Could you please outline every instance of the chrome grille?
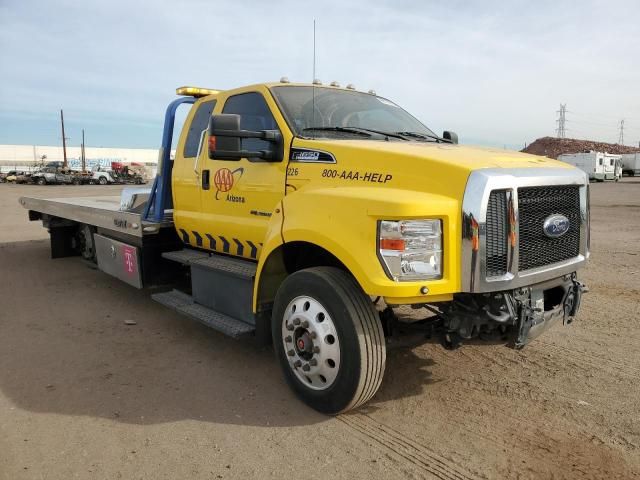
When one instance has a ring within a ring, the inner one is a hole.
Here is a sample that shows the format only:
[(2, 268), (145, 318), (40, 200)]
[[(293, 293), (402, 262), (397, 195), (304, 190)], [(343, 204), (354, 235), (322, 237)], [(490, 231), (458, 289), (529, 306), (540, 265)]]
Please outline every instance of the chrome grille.
[(506, 190), (491, 191), (487, 208), (486, 227), (486, 277), (501, 276), (507, 274), (508, 244), (508, 225), (507, 194)]
[[(570, 259), (579, 255), (580, 247), (580, 228), (581, 224), (580, 209), (580, 193), (578, 184), (565, 186), (552, 186), (524, 187), (518, 189), (519, 225), (519, 260), (518, 269), (522, 271), (551, 264)], [(551, 238), (544, 234), (543, 225), (546, 218), (553, 214), (561, 214), (568, 218), (570, 223), (569, 230), (562, 236), (558, 238)]]

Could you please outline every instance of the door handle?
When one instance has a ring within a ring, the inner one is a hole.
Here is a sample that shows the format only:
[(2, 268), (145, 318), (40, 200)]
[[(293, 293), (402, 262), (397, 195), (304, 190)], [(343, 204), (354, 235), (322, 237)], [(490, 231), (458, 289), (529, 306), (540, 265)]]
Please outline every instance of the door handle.
[(202, 189), (205, 190), (209, 190), (210, 188), (210, 170), (206, 169), (202, 171)]

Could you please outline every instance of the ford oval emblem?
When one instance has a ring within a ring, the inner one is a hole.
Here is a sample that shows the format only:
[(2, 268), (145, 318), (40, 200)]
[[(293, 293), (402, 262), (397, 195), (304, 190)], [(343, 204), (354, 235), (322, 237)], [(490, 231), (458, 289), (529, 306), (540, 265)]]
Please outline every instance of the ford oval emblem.
[(570, 223), (568, 218), (563, 215), (559, 214), (554, 214), (546, 218), (543, 225), (543, 228), (545, 235), (551, 238), (557, 238), (562, 236), (568, 231), (570, 227)]

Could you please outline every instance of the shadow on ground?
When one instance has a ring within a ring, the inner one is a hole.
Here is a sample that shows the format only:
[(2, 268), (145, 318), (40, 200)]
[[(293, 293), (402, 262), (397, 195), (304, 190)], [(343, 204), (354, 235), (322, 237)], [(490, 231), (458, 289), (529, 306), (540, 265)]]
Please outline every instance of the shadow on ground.
[[(153, 302), (146, 291), (138, 291), (101, 272), (87, 268), (78, 258), (50, 260), (48, 240), (0, 244), (0, 366), (0, 390), (18, 407), (29, 411), (98, 417), (129, 423), (149, 424), (189, 419), (231, 424), (281, 426), (312, 424), (326, 419), (298, 401), (285, 384), (279, 372), (271, 349), (233, 340), (179, 315)], [(419, 395), (430, 381), (432, 359), (417, 357), (408, 347), (389, 351), (386, 380), (370, 407), (397, 398)], [(136, 325), (124, 324), (132, 319)]]

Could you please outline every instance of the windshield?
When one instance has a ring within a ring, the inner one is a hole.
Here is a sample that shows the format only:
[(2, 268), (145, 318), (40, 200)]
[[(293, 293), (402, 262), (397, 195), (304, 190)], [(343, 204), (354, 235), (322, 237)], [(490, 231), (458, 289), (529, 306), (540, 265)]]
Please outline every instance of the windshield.
[(356, 130), (383, 133), (412, 132), (434, 138), (435, 134), (414, 117), (392, 102), (376, 95), (341, 89), (305, 86), (275, 86), (272, 91), (295, 135), (307, 137), (326, 137), (363, 136)]

